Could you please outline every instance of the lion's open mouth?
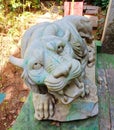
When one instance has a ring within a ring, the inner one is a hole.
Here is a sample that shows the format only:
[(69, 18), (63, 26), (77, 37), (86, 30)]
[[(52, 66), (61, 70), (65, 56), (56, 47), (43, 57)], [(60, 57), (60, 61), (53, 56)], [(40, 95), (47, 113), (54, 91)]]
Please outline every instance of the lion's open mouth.
[(50, 75), (45, 81), (45, 84), (36, 84), (28, 75), (26, 79), (25, 77), (25, 81), (29, 87), (33, 89), (33, 86), (35, 91), (38, 89), (39, 93), (41, 94), (45, 94), (49, 92), (50, 93), (54, 95), (55, 97), (60, 98), (62, 103), (64, 104), (68, 104), (74, 100), (74, 99), (78, 97), (83, 93), (84, 89), (82, 86), (82, 88), (78, 88), (80, 87), (76, 85), (75, 80), (70, 80), (72, 81), (68, 82), (68, 79), (64, 77), (57, 78), (57, 79)]
[(73, 80), (71, 83), (66, 85), (63, 87), (64, 86), (60, 87), (54, 87), (56, 86), (52, 87), (52, 84), (51, 86), (47, 86), (47, 88), (48, 88), (50, 93), (54, 95), (56, 97), (62, 100), (60, 101), (64, 104), (68, 104), (78, 97), (82, 95), (84, 91), (84, 87), (79, 88)]
[(50, 92), (51, 93), (55, 95), (56, 97), (60, 97), (62, 102), (65, 104), (67, 104), (74, 100), (74, 99), (78, 97), (82, 94), (84, 90), (84, 86), (80, 87), (76, 85), (76, 83), (74, 79), (69, 81), (69, 79), (64, 77), (56, 78), (58, 79), (54, 78), (52, 75), (50, 76), (45, 80), (45, 84), (46, 84), (48, 89)]

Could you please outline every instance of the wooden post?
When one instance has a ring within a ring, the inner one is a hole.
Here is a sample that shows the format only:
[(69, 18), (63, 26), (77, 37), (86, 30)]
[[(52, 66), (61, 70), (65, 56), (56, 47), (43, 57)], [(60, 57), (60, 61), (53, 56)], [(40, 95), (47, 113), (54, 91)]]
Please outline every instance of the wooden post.
[(64, 16), (70, 15), (70, 4), (72, 3), (65, 1), (64, 4)]
[(82, 16), (83, 14), (83, 0), (75, 2), (74, 0), (71, 1), (73, 2), (69, 2), (65, 1), (64, 4), (64, 16), (69, 15), (78, 15)]
[(110, 0), (110, 1), (109, 5), (106, 19), (103, 33), (102, 38), (101, 40), (103, 44), (102, 45), (102, 51), (106, 53), (113, 54), (114, 54), (114, 0)]
[(81, 2), (74, 2), (74, 15), (78, 15), (82, 16), (83, 14), (83, 1), (79, 1)]
[[(106, 18), (104, 28), (102, 38), (101, 40), (103, 43), (106, 32), (107, 26), (109, 23), (108, 24), (109, 21), (107, 20), (111, 19), (110, 12), (111, 14), (111, 8), (112, 0), (110, 0), (108, 9)], [(112, 17), (113, 19), (113, 14)], [(114, 13), (114, 12), (113, 11), (113, 13)], [(110, 16), (110, 17), (109, 18), (109, 16)]]

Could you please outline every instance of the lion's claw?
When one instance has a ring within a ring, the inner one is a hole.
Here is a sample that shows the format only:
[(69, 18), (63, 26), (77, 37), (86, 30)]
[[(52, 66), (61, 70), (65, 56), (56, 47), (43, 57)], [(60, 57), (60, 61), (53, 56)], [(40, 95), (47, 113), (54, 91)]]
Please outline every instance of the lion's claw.
[(52, 117), (54, 113), (54, 108), (55, 100), (52, 95), (48, 94), (35, 94), (34, 92), (33, 96), (33, 100), (35, 111), (35, 115), (34, 115), (36, 119), (40, 120), (45, 119), (49, 118), (47, 117)]

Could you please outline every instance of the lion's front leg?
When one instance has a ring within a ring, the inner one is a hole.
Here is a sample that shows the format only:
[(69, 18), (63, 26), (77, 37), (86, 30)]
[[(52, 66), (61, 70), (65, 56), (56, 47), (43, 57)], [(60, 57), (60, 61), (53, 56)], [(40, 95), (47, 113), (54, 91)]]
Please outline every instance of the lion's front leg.
[(54, 109), (55, 101), (54, 97), (50, 94), (49, 93), (45, 94), (43, 94), (33, 93), (33, 102), (35, 110), (35, 115), (34, 115), (36, 119), (40, 120), (45, 119), (46, 119), (51, 116), (52, 117), (54, 113)]

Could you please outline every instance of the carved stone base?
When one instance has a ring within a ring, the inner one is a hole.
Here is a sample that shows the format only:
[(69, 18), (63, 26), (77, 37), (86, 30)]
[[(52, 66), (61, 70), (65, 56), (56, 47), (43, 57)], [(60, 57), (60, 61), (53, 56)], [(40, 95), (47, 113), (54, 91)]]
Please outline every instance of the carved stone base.
[(69, 105), (58, 104), (57, 103), (55, 112), (54, 116), (49, 118), (49, 119), (64, 122), (62, 121), (67, 121), (80, 120), (95, 116), (96, 115), (98, 114), (98, 104), (94, 102), (78, 99), (77, 101), (72, 103)]

